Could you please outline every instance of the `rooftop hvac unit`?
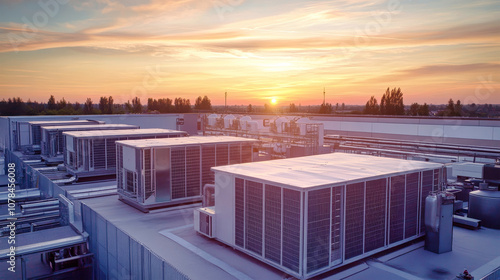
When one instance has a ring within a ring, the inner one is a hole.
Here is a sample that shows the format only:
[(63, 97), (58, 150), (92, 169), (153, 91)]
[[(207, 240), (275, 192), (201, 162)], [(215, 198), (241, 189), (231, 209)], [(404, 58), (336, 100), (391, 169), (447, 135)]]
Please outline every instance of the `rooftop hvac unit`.
[[(300, 279), (306, 279), (418, 238), (425, 234), (424, 214), (425, 210), (425, 197), (439, 186), (442, 170), (442, 164), (352, 154), (334, 153), (320, 155), (218, 167), (211, 168), (215, 171), (215, 212), (212, 218), (212, 236), (222, 242)], [(200, 227), (202, 216), (195, 225), (196, 231), (206, 234), (206, 228)]]
[(145, 212), (155, 208), (185, 203), (202, 201), (202, 186), (214, 182), (212, 167), (238, 163), (251, 162), (253, 144), (256, 140), (245, 138), (225, 136), (195, 136), (172, 139), (154, 139), (117, 142), (117, 181), (118, 191), (121, 200)]
[(41, 127), (48, 126), (56, 126), (79, 125), (102, 124), (106, 123), (104, 121), (86, 120), (69, 120), (67, 121), (33, 121), (29, 122), (30, 136), (30, 140), (29, 144), (31, 145), (38, 146), (38, 148), (41, 143), (42, 135), (41, 131)]
[(198, 232), (210, 238), (214, 238), (215, 236), (215, 213), (213, 207), (207, 207), (203, 208), (199, 208), (194, 210), (194, 229)]
[(182, 137), (187, 136), (187, 132), (165, 129), (127, 129), (123, 130), (105, 130), (83, 131), (64, 132), (66, 149), (64, 157), (64, 163), (69, 173), (78, 177), (86, 177), (106, 175), (114, 175), (116, 172), (116, 146), (115, 142), (121, 140), (160, 138), (165, 138)]
[(119, 124), (96, 124), (94, 125), (78, 125), (56, 126), (45, 126), (41, 127), (42, 134), (41, 147), (41, 152), (42, 156), (46, 161), (59, 155), (61, 155), (60, 159), (62, 163), (63, 158), (62, 155), (64, 151), (65, 145), (63, 134), (63, 132), (74, 131), (108, 130), (131, 129), (137, 129), (140, 127), (135, 125)]

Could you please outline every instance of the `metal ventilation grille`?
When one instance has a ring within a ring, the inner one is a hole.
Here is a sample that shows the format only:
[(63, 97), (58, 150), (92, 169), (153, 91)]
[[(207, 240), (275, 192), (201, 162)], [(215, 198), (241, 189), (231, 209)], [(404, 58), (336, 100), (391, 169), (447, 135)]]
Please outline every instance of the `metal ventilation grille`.
[(300, 233), (301, 229), (300, 214), (301, 209), (300, 192), (283, 188), (283, 210), (282, 255), (282, 265), (296, 272), (299, 272), (300, 252)]
[(227, 165), (228, 163), (228, 144), (217, 144), (216, 147), (216, 154), (217, 152), (216, 159), (216, 166), (220, 166)]
[(400, 241), (404, 239), (404, 229), (405, 211), (404, 207), (405, 199), (405, 175), (399, 175), (391, 178), (390, 191), (390, 207), (389, 214), (390, 218), (389, 231), (389, 243), (393, 244), (392, 243)]
[(332, 204), (331, 209), (332, 207), (331, 228), (331, 263), (337, 263), (341, 262), (342, 254), (341, 237), (341, 233), (342, 227), (341, 229), (342, 215), (342, 187), (333, 187), (332, 190)]
[(118, 189), (123, 189), (123, 145), (122, 147), (121, 145), (117, 147), (117, 160), (118, 164), (117, 173), (117, 185)]
[(32, 133), (33, 145), (40, 145), (41, 141), (41, 126), (39, 125), (32, 125)]
[(250, 251), (251, 251), (260, 255), (262, 254), (263, 231), (263, 223), (262, 219), (263, 211), (263, 184), (247, 180), (246, 179), (245, 196), (245, 248)]
[(172, 175), (172, 199), (183, 198), (186, 196), (186, 171), (185, 152), (185, 148), (172, 148), (171, 151)]
[(364, 252), (368, 252), (385, 246), (385, 223), (386, 215), (385, 211), (386, 201), (386, 178), (377, 180), (367, 181), (366, 184), (365, 229), (365, 247)]
[(199, 215), (199, 226), (200, 232), (201, 232), (209, 236), (212, 236), (212, 224), (211, 219), (213, 218), (205, 213), (200, 212)]
[(241, 162), (241, 153), (240, 144), (231, 144), (230, 147), (230, 160), (229, 164), (237, 164)]
[(440, 186), (439, 184), (440, 184), (441, 173), (441, 169), (436, 169), (435, 168), (434, 173), (433, 190), (439, 190)]
[(64, 141), (63, 132), (62, 130), (58, 130), (56, 136), (57, 134), (56, 138), (57, 148), (57, 153), (59, 154), (63, 153), (64, 149)]
[(132, 193), (134, 193), (136, 188), (135, 175), (135, 173), (127, 170), (126, 173), (126, 191)]
[(154, 190), (152, 182), (152, 177), (151, 166), (152, 160), (151, 155), (151, 151), (150, 149), (146, 149), (143, 151), (144, 155), (144, 179), (145, 199), (148, 199), (153, 193), (154, 195)]
[(307, 228), (307, 272), (309, 273), (321, 268), (329, 266), (330, 238), (331, 213), (330, 209), (331, 205), (331, 191), (330, 187), (325, 189), (310, 191), (308, 194)]
[(418, 206), (419, 177), (419, 172), (415, 173), (407, 174), (406, 179), (406, 200), (405, 223), (405, 239), (417, 235), (417, 228), (418, 218), (417, 214)]
[(242, 159), (241, 161), (242, 163), (251, 162), (252, 160), (252, 145), (248, 144), (242, 144), (241, 149), (241, 154), (242, 152), (241, 159)]
[(186, 167), (189, 175), (186, 177), (187, 183), (186, 181), (187, 188), (186, 192), (188, 197), (193, 196), (197, 196), (201, 194), (201, 188), (200, 181), (201, 183), (200, 164), (200, 146), (187, 146), (186, 149)]
[(89, 157), (88, 164), (89, 166), (85, 169), (88, 170), (89, 170), (94, 167), (94, 157), (93, 144), (93, 140), (91, 139), (85, 141), (86, 145), (87, 145)]
[(116, 166), (116, 146), (115, 142), (121, 139), (118, 138), (114, 138), (110, 139), (106, 139), (106, 158), (107, 164), (106, 164), (108, 169), (117, 167)]
[(282, 225), (281, 214), (282, 210), (281, 203), (281, 188), (276, 186), (270, 185), (265, 185), (265, 258), (278, 264), (280, 264), (281, 254), (281, 235)]
[(244, 180), (239, 178), (235, 178), (235, 244), (240, 247), (244, 248), (244, 225), (245, 221), (244, 208), (245, 204), (244, 197)]
[(364, 210), (364, 182), (346, 186), (345, 227), (345, 260), (363, 254), (363, 238), (364, 224), (363, 220)]
[(202, 148), (202, 185), (209, 184), (214, 182), (214, 175), (212, 171), (209, 169), (214, 166), (215, 166), (215, 146), (213, 145), (204, 145)]
[(425, 225), (424, 221), (425, 213), (425, 201), (427, 196), (433, 189), (433, 170), (430, 170), (422, 172), (423, 179), (422, 177), (421, 199), (420, 214), (420, 234), (426, 233), (425, 232)]
[(102, 139), (95, 139), (94, 142), (94, 158), (95, 156), (94, 164), (94, 168), (97, 169), (102, 169), (106, 168), (106, 152), (105, 141)]

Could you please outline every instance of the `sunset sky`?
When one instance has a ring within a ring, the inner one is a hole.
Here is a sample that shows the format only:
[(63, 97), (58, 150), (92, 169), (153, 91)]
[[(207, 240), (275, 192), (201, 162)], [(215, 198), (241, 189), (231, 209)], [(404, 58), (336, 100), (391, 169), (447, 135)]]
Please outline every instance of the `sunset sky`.
[(113, 96), (116, 104), (139, 96), (144, 104), (148, 98), (181, 97), (190, 98), (192, 103), (197, 96), (206, 95), (216, 104), (224, 104), (224, 92), (228, 91), (228, 104), (263, 104), (274, 98), (283, 106), (291, 102), (304, 105), (321, 104), (324, 90), (329, 103), (364, 104), (372, 94), (379, 100), (387, 87), (402, 87), (405, 105), (413, 102), (443, 104), (450, 98), (467, 103), (500, 103), (500, 3), (496, 0), (477, 1), (463, 0), (428, 1), (424, 0), (343, 1), (267, 0), (133, 0), (117, 1), (111, 0), (84, 1), (68, 0), (0, 0), (0, 99), (17, 96), (43, 102), (52, 94), (59, 100), (63, 97), (70, 102), (82, 102), (89, 96), (97, 103), (100, 96)]

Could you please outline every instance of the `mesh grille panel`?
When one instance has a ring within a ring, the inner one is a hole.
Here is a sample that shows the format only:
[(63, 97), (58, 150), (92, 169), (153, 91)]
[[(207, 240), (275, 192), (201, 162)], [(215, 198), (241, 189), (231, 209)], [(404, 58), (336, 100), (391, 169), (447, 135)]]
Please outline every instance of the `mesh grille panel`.
[(358, 183), (346, 186), (345, 229), (345, 258), (348, 259), (363, 254), (363, 229), (364, 199), (364, 183)]
[(244, 180), (239, 178), (235, 178), (235, 244), (240, 247), (244, 247)]
[(389, 243), (393, 243), (404, 239), (404, 217), (405, 181), (405, 175), (400, 176), (396, 176), (391, 178), (390, 192), (391, 193), (390, 202), (390, 214), (389, 237)]
[(186, 179), (187, 181), (187, 196), (198, 196), (201, 194), (200, 177), (201, 176), (200, 171), (200, 146), (188, 146), (186, 149), (186, 159), (188, 175)]
[(282, 258), (282, 265), (296, 272), (299, 272), (300, 250), (300, 232), (301, 228), (300, 223), (300, 192), (283, 188), (283, 235)]
[(324, 189), (308, 192), (308, 210), (307, 215), (308, 219), (307, 226), (307, 272), (311, 272), (329, 265), (330, 241), (330, 225), (331, 221), (330, 218), (331, 188)]
[(265, 258), (280, 264), (281, 240), (281, 188), (276, 186), (266, 185), (265, 188)]
[(214, 175), (212, 171), (209, 169), (214, 166), (215, 166), (215, 146), (213, 145), (204, 145), (202, 148), (202, 185), (214, 183)]
[(413, 173), (407, 174), (406, 181), (406, 199), (405, 222), (405, 238), (408, 238), (417, 235), (417, 225), (418, 221), (417, 217), (418, 197), (419, 173)]
[(341, 235), (342, 209), (342, 187), (333, 187), (332, 190), (332, 222), (331, 229), (332, 227), (331, 238), (331, 254), (332, 258), (331, 262), (336, 262), (341, 260), (342, 254), (341, 256), (342, 251), (341, 246)]
[(385, 221), (386, 213), (385, 215), (386, 193), (386, 179), (375, 180), (366, 182), (366, 198), (365, 221), (365, 253), (385, 246)]
[(262, 219), (263, 209), (263, 185), (259, 183), (247, 180), (246, 179), (245, 200), (245, 248), (250, 251), (251, 251), (260, 255), (262, 254), (262, 239), (263, 223)]
[(172, 199), (182, 198), (186, 196), (186, 174), (185, 149), (183, 148), (171, 148), (172, 180)]

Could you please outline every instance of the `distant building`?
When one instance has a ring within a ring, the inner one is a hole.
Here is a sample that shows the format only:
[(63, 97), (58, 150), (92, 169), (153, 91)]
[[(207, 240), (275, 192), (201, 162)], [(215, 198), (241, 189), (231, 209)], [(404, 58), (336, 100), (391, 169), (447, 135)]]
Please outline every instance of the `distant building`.
[(195, 209), (194, 226), (197, 231), (233, 247), (300, 279), (308, 278), (366, 257), (425, 235), (423, 216), (425, 198), (430, 191), (438, 189), (443, 173), (441, 164), (351, 154), (335, 153), (321, 155), (211, 168), (215, 171), (215, 207)]

